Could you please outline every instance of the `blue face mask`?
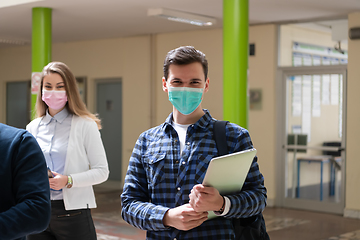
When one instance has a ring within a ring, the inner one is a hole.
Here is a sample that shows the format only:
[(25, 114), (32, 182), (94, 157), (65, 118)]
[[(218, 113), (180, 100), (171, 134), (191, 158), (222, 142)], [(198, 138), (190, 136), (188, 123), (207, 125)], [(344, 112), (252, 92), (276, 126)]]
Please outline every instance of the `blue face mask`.
[(202, 88), (198, 88), (178, 87), (170, 87), (168, 88), (169, 94), (169, 100), (177, 110), (181, 113), (185, 115), (188, 115), (195, 111), (196, 109), (200, 104), (202, 100), (202, 96), (204, 89)]

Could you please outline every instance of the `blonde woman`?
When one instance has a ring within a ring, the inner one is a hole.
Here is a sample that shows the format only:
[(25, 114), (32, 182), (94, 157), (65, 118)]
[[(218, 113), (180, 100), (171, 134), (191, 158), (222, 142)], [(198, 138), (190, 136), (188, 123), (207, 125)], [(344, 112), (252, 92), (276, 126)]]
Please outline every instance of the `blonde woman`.
[(97, 238), (91, 214), (91, 208), (96, 208), (96, 202), (92, 186), (106, 181), (109, 173), (107, 159), (99, 131), (101, 124), (97, 116), (89, 112), (80, 97), (77, 87), (75, 78), (68, 66), (60, 62), (51, 62), (42, 70), (41, 81), (37, 98), (36, 107), (37, 118), (27, 125), (27, 129), (35, 137), (43, 152), (49, 171), (49, 177), (51, 205), (51, 220), (47, 229), (42, 233), (26, 236), (30, 240), (69, 240), (73, 239), (80, 240), (92, 240)]

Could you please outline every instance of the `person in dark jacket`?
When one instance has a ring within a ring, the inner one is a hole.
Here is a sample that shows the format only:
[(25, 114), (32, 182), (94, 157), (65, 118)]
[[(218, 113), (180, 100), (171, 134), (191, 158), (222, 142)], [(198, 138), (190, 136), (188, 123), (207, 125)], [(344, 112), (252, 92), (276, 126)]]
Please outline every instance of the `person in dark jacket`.
[(25, 240), (26, 235), (43, 231), (49, 224), (51, 211), (50, 204), (50, 191), (46, 163), (42, 152), (37, 142), (33, 136), (25, 130), (19, 129), (0, 123), (0, 218), (0, 240), (7, 240), (14, 239), (21, 240)]

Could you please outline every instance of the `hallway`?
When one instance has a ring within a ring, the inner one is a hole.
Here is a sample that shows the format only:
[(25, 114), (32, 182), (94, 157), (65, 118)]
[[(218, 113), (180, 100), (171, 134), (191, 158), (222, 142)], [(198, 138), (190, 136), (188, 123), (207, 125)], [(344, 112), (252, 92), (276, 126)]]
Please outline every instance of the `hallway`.
[[(280, 208), (273, 208), (267, 207), (264, 212), (264, 216), (266, 223), (268, 232), (271, 240), (360, 240), (360, 219), (345, 218), (341, 216), (337, 215)], [(105, 188), (101, 186), (96, 186), (95, 190), (98, 208), (92, 210), (93, 217), (97, 231), (99, 240), (140, 240), (145, 239), (145, 231), (140, 230), (133, 227), (122, 220), (120, 213), (120, 197), (121, 191), (113, 188)]]

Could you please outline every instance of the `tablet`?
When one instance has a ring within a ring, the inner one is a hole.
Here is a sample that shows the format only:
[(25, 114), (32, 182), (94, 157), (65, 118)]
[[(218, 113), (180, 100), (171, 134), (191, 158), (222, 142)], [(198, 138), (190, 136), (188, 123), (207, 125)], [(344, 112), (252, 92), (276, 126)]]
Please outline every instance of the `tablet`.
[(253, 149), (246, 150), (213, 158), (210, 162), (207, 170), (202, 184), (206, 186), (210, 186), (214, 187), (222, 194), (240, 191), (245, 181), (246, 177), (248, 173), (253, 160), (257, 151), (254, 147)]

